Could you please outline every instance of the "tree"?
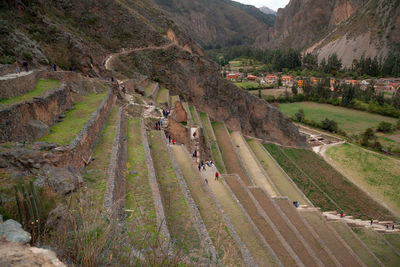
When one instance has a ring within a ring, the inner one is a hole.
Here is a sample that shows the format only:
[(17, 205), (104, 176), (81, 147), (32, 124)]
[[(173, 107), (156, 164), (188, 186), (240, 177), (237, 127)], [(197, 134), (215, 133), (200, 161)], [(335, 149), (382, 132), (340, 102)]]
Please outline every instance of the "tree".
[(318, 58), (316, 54), (308, 53), (303, 57), (302, 62), (302, 64), (303, 68), (311, 70), (317, 69), (318, 67)]
[(298, 94), (298, 90), (296, 85), (294, 84), (293, 84), (291, 89), (294, 96), (296, 96)]
[(321, 128), (330, 132), (336, 132), (338, 131), (338, 127), (337, 122), (333, 120), (328, 120), (330, 119), (326, 118), (321, 122), (322, 127)]
[(392, 97), (392, 104), (396, 109), (400, 109), (400, 86), (396, 91), (394, 95)]
[(381, 132), (385, 132), (386, 133), (392, 131), (392, 123), (384, 121), (381, 121), (378, 126), (377, 130)]
[(342, 66), (342, 62), (341, 61), (338, 57), (336, 53), (332, 53), (328, 58), (327, 64), (326, 67), (326, 73), (336, 74), (337, 72), (341, 70)]
[(377, 139), (373, 130), (374, 129), (369, 128), (360, 136), (362, 136), (361, 143), (361, 145), (366, 146), (370, 145), (369, 144), (369, 140), (374, 139), (372, 140), (376, 140)]
[(299, 109), (297, 113), (295, 114), (295, 118), (297, 122), (304, 122), (305, 120), (305, 114), (303, 109)]

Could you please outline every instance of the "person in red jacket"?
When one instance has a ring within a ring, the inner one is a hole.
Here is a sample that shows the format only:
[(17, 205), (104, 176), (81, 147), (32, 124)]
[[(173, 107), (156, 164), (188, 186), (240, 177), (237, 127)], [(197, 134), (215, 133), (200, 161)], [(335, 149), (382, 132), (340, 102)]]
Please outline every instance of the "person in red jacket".
[(217, 171), (215, 174), (215, 180), (217, 181), (219, 177), (219, 173)]

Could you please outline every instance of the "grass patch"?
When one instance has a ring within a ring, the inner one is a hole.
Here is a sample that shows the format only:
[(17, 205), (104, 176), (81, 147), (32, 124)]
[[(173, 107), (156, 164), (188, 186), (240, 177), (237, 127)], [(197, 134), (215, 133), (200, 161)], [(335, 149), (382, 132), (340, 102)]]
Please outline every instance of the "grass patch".
[(256, 89), (260, 87), (260, 84), (256, 82), (240, 82), (236, 83), (233, 83), (237, 86), (243, 89), (249, 90), (254, 89)]
[(56, 143), (60, 145), (66, 145), (70, 143), (83, 127), (89, 119), (91, 115), (97, 108), (101, 102), (104, 98), (106, 94), (90, 94), (87, 96), (80, 96), (79, 101), (75, 102), (74, 105), (75, 109), (71, 110), (65, 112), (66, 117), (63, 121), (54, 125), (50, 127), (50, 134), (39, 139), (39, 141), (48, 142), (52, 142)]
[(391, 234), (383, 234), (383, 236), (392, 246), (398, 250), (400, 250), (400, 234), (398, 233), (395, 233)]
[(305, 118), (308, 120), (312, 120), (319, 122), (326, 118), (335, 120), (338, 124), (339, 128), (342, 129), (348, 133), (359, 133), (364, 131), (368, 128), (376, 128), (381, 121), (386, 121), (392, 123), (396, 123), (397, 119), (384, 116), (356, 110), (342, 107), (325, 104), (321, 104), (312, 102), (298, 102), (296, 103), (285, 103), (279, 105), (279, 109), (288, 117), (293, 117), (297, 113), (299, 109), (303, 109), (305, 113)]
[(348, 144), (343, 144), (341, 145), (333, 146), (326, 151), (326, 155), (338, 166), (344, 171), (349, 178), (376, 197), (383, 200), (388, 205), (394, 209), (400, 214), (400, 165), (399, 161), (383, 155), (367, 151), (357, 146)]
[(351, 183), (342, 175), (332, 167), (321, 157), (310, 150), (302, 149), (282, 149), (272, 144), (264, 145), (281, 166), (311, 201), (323, 210), (335, 210), (339, 212), (344, 211), (346, 214), (365, 219), (393, 219), (391, 213), (367, 195), (360, 189)]
[(126, 208), (134, 211), (129, 213), (128, 218), (139, 218), (143, 224), (152, 227), (157, 227), (156, 215), (153, 200), (152, 193), (149, 182), (148, 175), (147, 165), (146, 165), (144, 148), (142, 142), (140, 122), (140, 118), (133, 118), (128, 120), (128, 150), (127, 169)]
[(201, 112), (199, 113), (202, 124), (205, 130), (209, 140), (214, 141), (214, 136), (211, 124), (210, 123), (208, 118), (208, 114), (203, 112)]
[(6, 99), (0, 99), (0, 107), (8, 106), (17, 103), (25, 101), (31, 100), (35, 97), (37, 97), (41, 96), (46, 92), (57, 88), (61, 86), (61, 81), (57, 80), (48, 80), (38, 79), (35, 85), (34, 89), (24, 95)]
[(197, 111), (196, 111), (194, 106), (190, 106), (189, 108), (191, 115), (194, 125), (199, 125), (198, 117), (197, 116)]
[(211, 144), (211, 148), (214, 160), (215, 160), (215, 164), (218, 170), (222, 173), (226, 173), (226, 171), (222, 163), (222, 159), (221, 158), (218, 149), (217, 144), (215, 141)]
[(179, 95), (173, 95), (175, 96), (171, 96), (171, 106), (174, 106), (175, 102), (180, 101), (180, 99)]
[(160, 187), (161, 195), (166, 215), (167, 223), (171, 237), (179, 248), (187, 252), (193, 249), (200, 249), (200, 241), (196, 231), (191, 221), (191, 215), (190, 210), (181, 191), (176, 174), (172, 166), (172, 163), (168, 153), (167, 148), (162, 140), (161, 132), (157, 131), (151, 131), (149, 134), (149, 142), (151, 146), (151, 151), (154, 162), (154, 166)]
[(394, 253), (394, 252), (382, 239), (379, 235), (372, 230), (367, 228), (354, 228), (353, 230), (357, 235), (364, 243), (376, 256), (385, 266), (400, 266), (400, 256)]
[(100, 139), (94, 151), (93, 155), (95, 159), (86, 169), (86, 173), (82, 176), (87, 185), (88, 191), (91, 199), (96, 205), (96, 207), (101, 207), (102, 204), (107, 181), (107, 171), (109, 166), (117, 121), (119, 107), (115, 106), (112, 110), (107, 120), (106, 125), (103, 131)]
[(168, 101), (168, 90), (165, 88), (160, 88), (158, 93), (157, 95), (156, 102), (159, 103), (167, 103)]

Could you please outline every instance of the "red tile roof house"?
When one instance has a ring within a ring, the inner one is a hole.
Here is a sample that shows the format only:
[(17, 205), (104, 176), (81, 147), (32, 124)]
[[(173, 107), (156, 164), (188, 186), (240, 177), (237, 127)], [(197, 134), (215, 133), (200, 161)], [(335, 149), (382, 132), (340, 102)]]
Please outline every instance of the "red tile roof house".
[(271, 84), (277, 83), (278, 79), (278, 76), (275, 74), (268, 74), (265, 79), (266, 83)]
[(257, 78), (257, 76), (252, 75), (248, 75), (247, 78), (249, 80), (256, 80)]
[(227, 74), (226, 78), (227, 77), (229, 79), (237, 79), (241, 77), (243, 75), (240, 73), (235, 73), (233, 74)]

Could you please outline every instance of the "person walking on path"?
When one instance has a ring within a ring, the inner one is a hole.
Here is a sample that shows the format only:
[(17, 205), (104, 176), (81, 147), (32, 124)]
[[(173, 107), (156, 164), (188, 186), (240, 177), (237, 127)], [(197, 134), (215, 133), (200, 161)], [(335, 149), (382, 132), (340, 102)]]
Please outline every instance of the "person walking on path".
[(206, 177), (205, 180), (205, 182), (208, 186), (208, 181)]
[(215, 180), (218, 181), (219, 175), (219, 173), (217, 171), (215, 174)]
[(28, 63), (29, 62), (25, 61), (23, 62), (23, 66), (25, 70), (25, 72), (28, 72)]
[(57, 66), (54, 62), (53, 66), (52, 66), (54, 71), (57, 71)]
[(215, 166), (214, 164), (215, 163), (211, 162), (211, 167), (213, 171)]
[(201, 164), (199, 162), (198, 169), (200, 173), (201, 170)]
[(20, 71), (19, 65), (17, 60), (15, 60), (14, 64), (17, 75), (18, 73), (19, 75)]

